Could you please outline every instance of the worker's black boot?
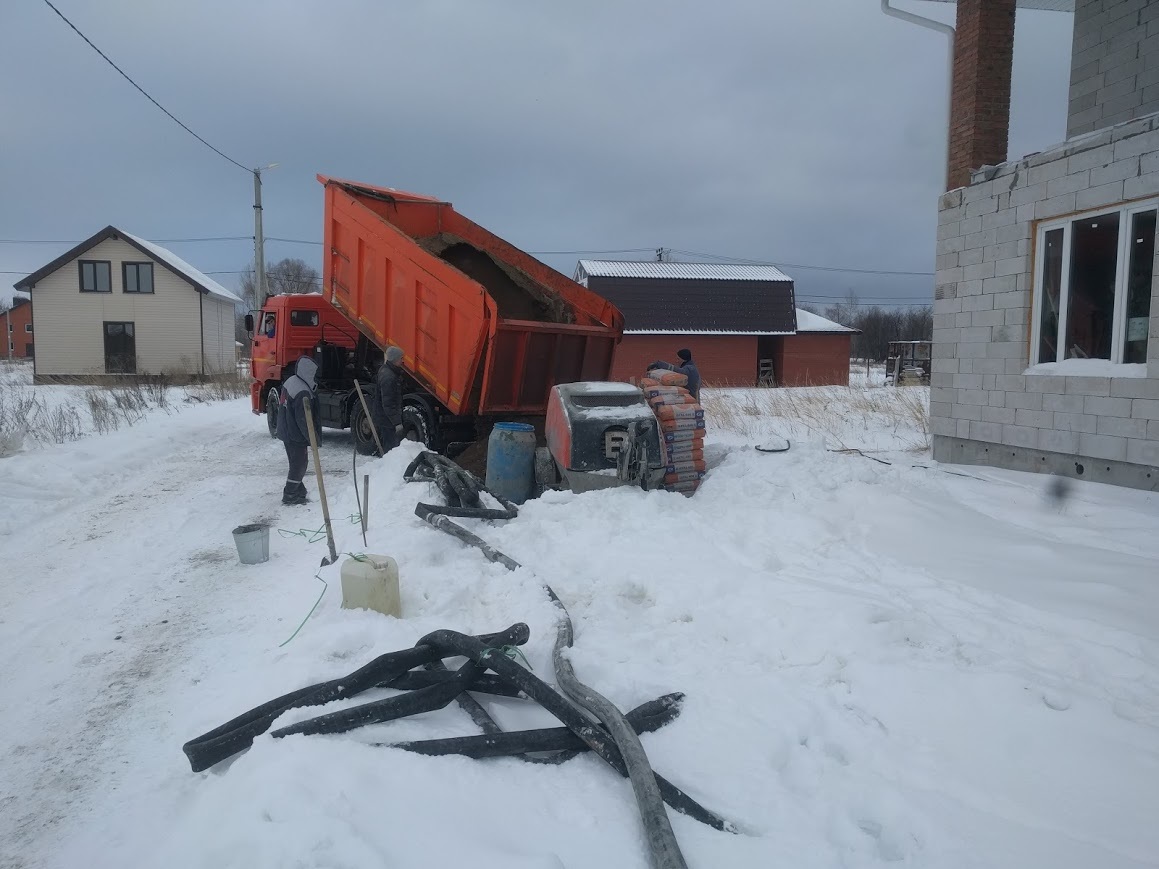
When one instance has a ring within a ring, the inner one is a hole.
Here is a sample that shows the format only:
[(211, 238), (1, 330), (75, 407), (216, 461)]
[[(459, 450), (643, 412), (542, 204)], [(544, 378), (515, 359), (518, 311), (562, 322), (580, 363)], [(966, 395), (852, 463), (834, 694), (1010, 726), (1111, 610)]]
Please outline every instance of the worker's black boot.
[(301, 482), (297, 483), (287, 482), (284, 488), (282, 501), (283, 505), (301, 505), (307, 502), (305, 487)]

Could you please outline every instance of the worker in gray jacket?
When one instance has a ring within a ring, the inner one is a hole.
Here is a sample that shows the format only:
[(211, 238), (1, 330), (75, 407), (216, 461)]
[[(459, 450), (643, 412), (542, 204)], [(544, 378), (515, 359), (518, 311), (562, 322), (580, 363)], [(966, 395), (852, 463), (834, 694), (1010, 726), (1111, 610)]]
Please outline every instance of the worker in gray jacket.
[(381, 441), (383, 450), (387, 452), (399, 444), (402, 421), (402, 373), (398, 366), (404, 355), (401, 348), (392, 346), (386, 350), (384, 361), (379, 368), (376, 377), (376, 392), (372, 407), (372, 419)]
[(307, 503), (307, 491), (303, 481), (308, 464), (308, 452), (310, 441), (305, 407), (309, 403), (315, 427), (315, 434), (320, 423), (320, 406), (315, 390), (315, 378), (318, 366), (309, 356), (302, 356), (295, 365), (295, 373), (284, 381), (280, 394), (276, 430), (276, 435), (284, 444), (289, 466), (282, 501), (284, 505), (298, 505)]
[(701, 380), (698, 368), (692, 360), (692, 352), (688, 349), (681, 349), (676, 353), (681, 362), (679, 366), (663, 361), (655, 361), (648, 366), (649, 370), (658, 369), (670, 370), (685, 375), (688, 379), (687, 389), (698, 402)]

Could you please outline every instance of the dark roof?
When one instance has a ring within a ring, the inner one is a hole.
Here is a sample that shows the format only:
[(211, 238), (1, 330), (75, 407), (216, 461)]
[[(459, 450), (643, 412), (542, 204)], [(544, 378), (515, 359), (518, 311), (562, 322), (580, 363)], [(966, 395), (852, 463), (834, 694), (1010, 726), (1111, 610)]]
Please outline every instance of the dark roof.
[(663, 269), (668, 275), (655, 277), (591, 274), (581, 262), (576, 278), (591, 290), (616, 305), (625, 317), (625, 332), (669, 334), (769, 334), (776, 335), (793, 334), (797, 329), (793, 281), (782, 274), (775, 279), (767, 267), (751, 267), (747, 274), (742, 267), (729, 266), (729, 276), (708, 276), (703, 264), (664, 263), (656, 265), (696, 267)]
[(199, 292), (236, 302), (241, 301), (236, 295), (167, 250), (109, 225), (14, 285), (17, 290), (32, 290), (35, 284), (100, 243), (111, 238), (125, 241), (151, 260), (158, 262), (185, 279)]

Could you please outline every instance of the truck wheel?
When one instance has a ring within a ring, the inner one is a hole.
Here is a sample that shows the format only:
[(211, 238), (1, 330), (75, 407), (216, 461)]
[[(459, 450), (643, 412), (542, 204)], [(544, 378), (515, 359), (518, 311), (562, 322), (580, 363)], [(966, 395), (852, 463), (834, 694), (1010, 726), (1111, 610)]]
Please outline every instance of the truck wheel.
[(403, 409), (403, 437), (409, 440), (420, 442), (431, 449), (435, 449), (433, 434), (433, 424), (424, 408), (414, 404), (406, 404)]
[(534, 469), (536, 485), (540, 493), (550, 489), (556, 489), (559, 484), (559, 477), (555, 461), (549, 449), (540, 447), (535, 450)]
[(265, 409), (270, 436), (276, 438), (277, 426), (277, 418), (279, 407), (279, 394), (277, 388), (271, 388), (267, 394)]
[(361, 455), (376, 455), (378, 450), (371, 424), (360, 403), (356, 403), (350, 415), (350, 427), (356, 448)]

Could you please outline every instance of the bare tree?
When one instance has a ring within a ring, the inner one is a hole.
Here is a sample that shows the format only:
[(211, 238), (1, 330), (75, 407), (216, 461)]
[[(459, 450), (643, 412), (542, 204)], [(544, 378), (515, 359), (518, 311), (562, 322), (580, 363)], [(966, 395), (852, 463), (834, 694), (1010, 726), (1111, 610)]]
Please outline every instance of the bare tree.
[[(267, 290), (272, 295), (303, 294), (321, 292), (321, 282), (319, 272), (303, 260), (296, 258), (286, 258), (268, 265), (266, 271)], [(241, 294), (248, 310), (257, 310), (264, 300), (258, 298), (255, 272), (252, 265), (242, 274), (241, 285)]]

